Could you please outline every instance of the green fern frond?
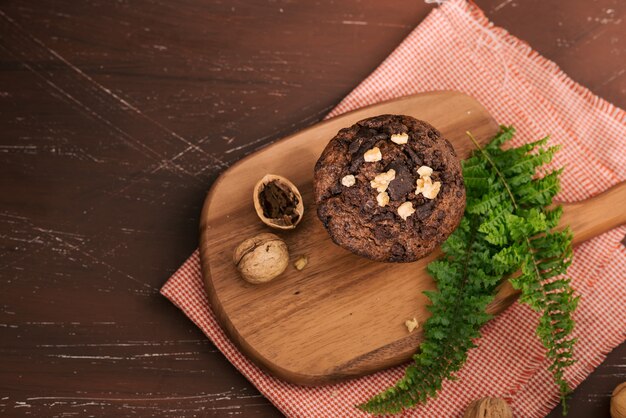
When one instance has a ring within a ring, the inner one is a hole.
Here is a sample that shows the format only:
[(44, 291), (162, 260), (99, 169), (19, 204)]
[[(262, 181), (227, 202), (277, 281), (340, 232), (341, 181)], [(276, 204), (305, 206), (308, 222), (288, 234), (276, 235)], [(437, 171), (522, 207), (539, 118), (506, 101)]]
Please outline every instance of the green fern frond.
[(455, 380), (455, 374), (465, 363), (468, 351), (475, 346), (473, 340), (480, 336), (480, 328), (492, 317), (485, 312), (503, 278), (521, 270), (520, 274), (510, 280), (521, 292), (520, 300), (541, 314), (536, 333), (546, 348), (546, 355), (551, 363), (549, 368), (560, 391), (564, 404), (569, 387), (564, 377), (564, 369), (573, 363), (573, 347), (576, 341), (570, 336), (574, 323), (571, 317), (578, 300), (564, 274), (571, 261), (571, 233), (567, 230), (554, 232), (562, 213), (561, 208), (547, 209), (559, 189), (560, 170), (553, 171), (541, 178), (536, 178), (536, 170), (551, 161), (558, 147), (545, 147), (549, 137), (516, 148), (502, 149), (503, 145), (513, 137), (515, 129), (503, 125), (498, 135), (486, 146), (477, 150), (473, 155), (462, 163), (467, 195), (465, 215), (459, 226), (441, 247), (445, 255), (428, 265), (428, 270), (437, 284), (437, 291), (424, 292), (431, 302), (429, 309), (432, 316), (424, 323), (424, 341), (404, 375), (396, 384), (358, 407), (374, 414), (395, 413), (427, 401), (439, 391), (444, 380)]
[(496, 135), (485, 147), (485, 149), (499, 151), (501, 146), (505, 143), (512, 139), (515, 133), (514, 127), (510, 126), (500, 125), (500, 131)]
[[(521, 184), (510, 184), (508, 175), (534, 174), (536, 167), (551, 161), (558, 147), (540, 148), (533, 155), (528, 153), (546, 144), (547, 137), (534, 143), (512, 150), (498, 150), (488, 147), (481, 149), (478, 145), (478, 151), (492, 167), (492, 173), (507, 191), (514, 209), (513, 213), (505, 215), (511, 241), (519, 243), (514, 250), (501, 254), (498, 261), (504, 260), (510, 262), (521, 261), (522, 274), (510, 280), (513, 286), (522, 291), (520, 301), (527, 304), (534, 310), (542, 314), (536, 332), (547, 351), (547, 356), (551, 362), (549, 368), (559, 389), (562, 401), (564, 414), (568, 413), (566, 399), (571, 390), (564, 376), (564, 369), (573, 363), (573, 348), (575, 340), (571, 335), (574, 325), (571, 315), (577, 305), (578, 301), (568, 279), (552, 279), (566, 273), (567, 267), (571, 264), (572, 248), (572, 236), (569, 230), (550, 232), (557, 224), (562, 213), (560, 209), (550, 210), (546, 209), (560, 189), (559, 177), (563, 169), (552, 171), (543, 177)], [(518, 259), (521, 253), (525, 255), (523, 260)], [(526, 155), (519, 153), (520, 149), (524, 149)], [(517, 158), (523, 160), (511, 164)]]

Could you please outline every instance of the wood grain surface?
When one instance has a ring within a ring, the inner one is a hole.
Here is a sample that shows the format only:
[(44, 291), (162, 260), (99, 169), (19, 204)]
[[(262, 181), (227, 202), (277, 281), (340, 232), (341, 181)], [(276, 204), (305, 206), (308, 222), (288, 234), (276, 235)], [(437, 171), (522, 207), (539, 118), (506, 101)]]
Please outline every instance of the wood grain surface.
[[(250, 385), (176, 308), (158, 294), (158, 289), (197, 246), (197, 225), (204, 195), (218, 174), (244, 156), (319, 120), (388, 55), (433, 6), (420, 1), (392, 0), (299, 1), (289, 0), (205, 1), (195, 0), (71, 1), (65, 0), (6, 0), (0, 3), (0, 372), (0, 416), (223, 416), (267, 417), (281, 414)], [(626, 107), (626, 3), (620, 0), (476, 0), (489, 17), (562, 67), (571, 77), (620, 107)], [(607, 417), (611, 389), (626, 378), (626, 345), (620, 346), (574, 393), (569, 417)], [(559, 417), (558, 407), (550, 416)]]

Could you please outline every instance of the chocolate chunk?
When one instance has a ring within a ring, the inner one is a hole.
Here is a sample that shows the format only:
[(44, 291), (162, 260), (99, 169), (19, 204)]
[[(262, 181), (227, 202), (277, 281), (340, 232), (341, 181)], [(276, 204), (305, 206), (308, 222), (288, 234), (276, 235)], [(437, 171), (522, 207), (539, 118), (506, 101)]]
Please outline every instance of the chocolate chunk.
[(399, 121), (395, 121), (386, 125), (385, 130), (389, 135), (393, 134), (408, 133), (409, 130), (408, 127)]
[(391, 252), (393, 256), (398, 257), (403, 257), (406, 252), (406, 251), (405, 247), (401, 244), (397, 242), (392, 245)]
[(432, 213), (435, 202), (435, 200), (430, 200), (423, 198), (426, 200), (423, 204), (416, 207), (415, 215), (418, 219), (423, 221), (424, 220)]
[(395, 179), (390, 182), (387, 191), (391, 199), (397, 201), (405, 201), (408, 194), (416, 189), (416, 178), (411, 172), (411, 170), (404, 161), (390, 163), (386, 170), (394, 169), (396, 173)]
[(348, 149), (349, 153), (352, 155), (356, 154), (361, 146), (362, 142), (363, 142), (364, 138), (358, 138), (350, 142)]
[(371, 136), (362, 140), (356, 155), (354, 155), (349, 169), (350, 173), (356, 173), (364, 162), (364, 154), (369, 150), (376, 144), (377, 140), (374, 136)]
[(392, 228), (390, 228), (382, 226), (383, 227), (378, 227), (374, 228), (374, 235), (376, 239), (382, 241), (387, 240), (393, 238), (394, 232)]
[(380, 222), (386, 220), (394, 220), (395, 216), (392, 212), (386, 211), (375, 214), (376, 215), (372, 216), (372, 220), (376, 222)]
[(423, 165), (423, 157), (419, 155), (416, 151), (414, 151), (412, 147), (406, 147), (403, 149), (413, 162), (418, 169), (421, 165)]

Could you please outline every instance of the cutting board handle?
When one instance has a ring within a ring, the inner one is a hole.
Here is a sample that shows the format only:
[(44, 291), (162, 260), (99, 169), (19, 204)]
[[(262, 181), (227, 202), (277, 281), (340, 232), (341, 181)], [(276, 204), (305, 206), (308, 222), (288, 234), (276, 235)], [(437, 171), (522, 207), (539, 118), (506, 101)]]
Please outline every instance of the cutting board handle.
[(573, 232), (573, 245), (577, 245), (585, 241), (626, 223), (626, 182), (623, 182), (596, 196), (580, 202), (563, 204), (563, 215), (560, 221), (560, 226), (566, 227), (568, 224)]

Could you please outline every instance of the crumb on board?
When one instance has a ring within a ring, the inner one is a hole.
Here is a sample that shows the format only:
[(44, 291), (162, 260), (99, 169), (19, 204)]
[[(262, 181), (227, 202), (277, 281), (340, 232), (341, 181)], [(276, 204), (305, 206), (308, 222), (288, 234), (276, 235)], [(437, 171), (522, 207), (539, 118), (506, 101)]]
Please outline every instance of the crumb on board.
[(410, 333), (420, 326), (416, 318), (415, 318), (405, 321), (405, 326), (406, 326), (409, 333)]
[(298, 271), (302, 271), (306, 266), (308, 263), (308, 257), (304, 255), (300, 255), (294, 262), (294, 266)]

